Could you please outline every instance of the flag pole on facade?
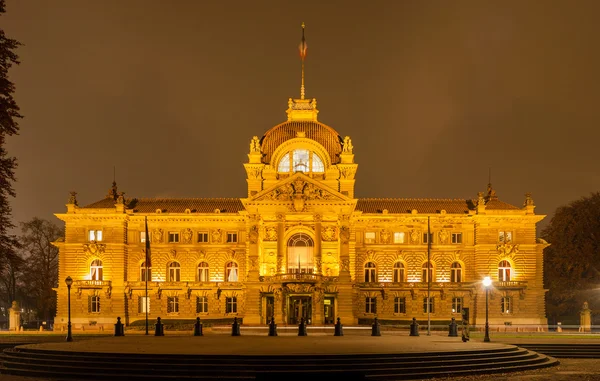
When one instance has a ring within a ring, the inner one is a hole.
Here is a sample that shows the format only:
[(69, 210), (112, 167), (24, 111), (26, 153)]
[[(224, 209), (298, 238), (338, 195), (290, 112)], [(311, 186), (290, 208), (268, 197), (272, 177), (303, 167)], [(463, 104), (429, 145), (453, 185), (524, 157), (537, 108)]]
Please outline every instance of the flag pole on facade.
[(431, 285), (431, 279), (432, 275), (430, 258), (431, 252), (431, 243), (432, 239), (430, 227), (430, 216), (428, 216), (427, 245), (428, 243), (427, 252), (427, 278), (428, 282), (427, 289), (427, 311), (428, 315), (427, 334), (428, 336), (432, 334), (430, 332), (431, 322), (430, 317), (432, 304), (430, 295)]
[(148, 229), (147, 217), (145, 217), (145, 256), (146, 254), (145, 263), (145, 296), (144, 300), (145, 306), (145, 334), (148, 335), (149, 331), (148, 325), (149, 327), (148, 318), (149, 309), (148, 286), (148, 278), (150, 277), (149, 270), (151, 267), (150, 243), (150, 239)]

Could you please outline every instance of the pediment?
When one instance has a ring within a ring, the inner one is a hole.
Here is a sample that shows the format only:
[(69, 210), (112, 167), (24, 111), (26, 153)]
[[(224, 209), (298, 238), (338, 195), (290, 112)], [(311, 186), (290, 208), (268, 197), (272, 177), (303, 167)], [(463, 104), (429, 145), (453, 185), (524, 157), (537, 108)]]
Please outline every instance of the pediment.
[(301, 173), (297, 173), (289, 178), (255, 195), (251, 200), (254, 201), (292, 201), (301, 199), (305, 201), (325, 201), (348, 202), (352, 201), (351, 199), (337, 191), (322, 184)]

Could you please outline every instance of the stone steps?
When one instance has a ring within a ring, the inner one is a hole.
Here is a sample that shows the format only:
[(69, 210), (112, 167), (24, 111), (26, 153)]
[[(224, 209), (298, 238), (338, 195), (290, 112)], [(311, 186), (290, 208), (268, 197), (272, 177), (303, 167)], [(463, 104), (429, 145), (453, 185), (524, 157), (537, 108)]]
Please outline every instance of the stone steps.
[(527, 349), (533, 351), (557, 358), (600, 358), (600, 344), (547, 344), (519, 344), (519, 346)]

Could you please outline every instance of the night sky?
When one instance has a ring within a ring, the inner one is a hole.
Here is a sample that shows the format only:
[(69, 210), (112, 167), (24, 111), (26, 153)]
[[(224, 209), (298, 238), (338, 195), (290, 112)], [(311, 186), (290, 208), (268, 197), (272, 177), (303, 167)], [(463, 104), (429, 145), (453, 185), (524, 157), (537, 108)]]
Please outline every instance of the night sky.
[(80, 206), (104, 198), (113, 180), (113, 166), (119, 188), (128, 197), (246, 197), (246, 181), (243, 167), (252, 135), (262, 136), (271, 127), (286, 120), (287, 98), (299, 96), (301, 22), (307, 23), (306, 97), (318, 99), (319, 120), (352, 139), (357, 167), (356, 197), (473, 198), (487, 187), (488, 168), (492, 167), (492, 182), (500, 199), (521, 207), (525, 192), (532, 192), (539, 213), (551, 215), (558, 206), (600, 190), (599, 147), (600, 135), (600, 1), (309, 1), (7, 0), (7, 13), (0, 17), (0, 28), (25, 45), (18, 50), (22, 64), (9, 72), (17, 88), (15, 97), (25, 118), (20, 122), (21, 134), (9, 139), (8, 152), (19, 160), (13, 213), (16, 223), (36, 216), (57, 221), (51, 214), (65, 212), (69, 191), (77, 191)]

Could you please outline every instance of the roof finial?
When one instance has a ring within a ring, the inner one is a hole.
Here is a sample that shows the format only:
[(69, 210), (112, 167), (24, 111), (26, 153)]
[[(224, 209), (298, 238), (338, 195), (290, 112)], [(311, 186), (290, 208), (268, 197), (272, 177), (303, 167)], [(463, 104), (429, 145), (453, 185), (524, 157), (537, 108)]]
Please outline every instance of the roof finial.
[(305, 29), (305, 25), (303, 21), (302, 26), (302, 38), (301, 42), (299, 46), (299, 50), (302, 64), (301, 69), (301, 87), (300, 91), (301, 99), (305, 99), (304, 73), (304, 62), (306, 57), (307, 51), (307, 45), (305, 39), (304, 31)]

